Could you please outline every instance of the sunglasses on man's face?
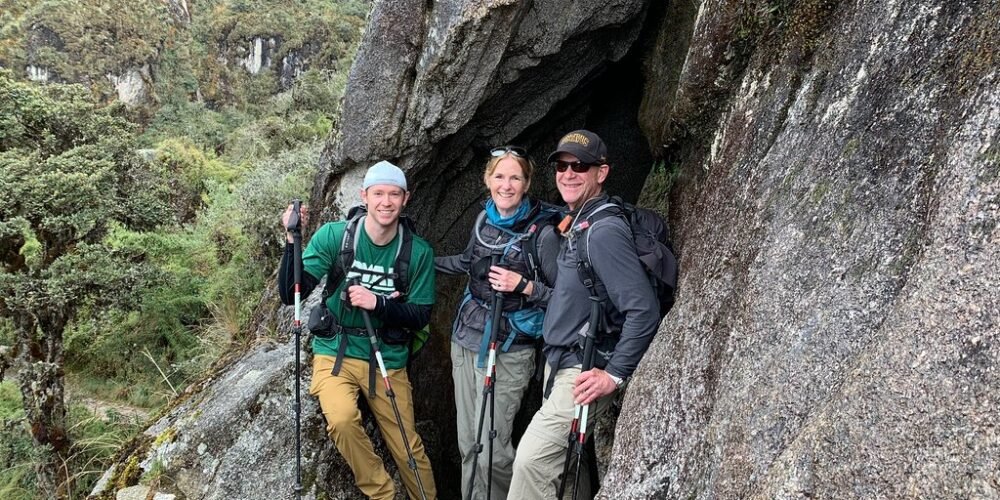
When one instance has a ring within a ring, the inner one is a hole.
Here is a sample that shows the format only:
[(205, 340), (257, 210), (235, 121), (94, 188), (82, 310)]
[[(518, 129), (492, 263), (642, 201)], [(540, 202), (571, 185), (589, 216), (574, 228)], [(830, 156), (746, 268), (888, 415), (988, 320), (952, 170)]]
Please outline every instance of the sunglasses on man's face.
[(600, 165), (595, 163), (585, 163), (578, 161), (571, 161), (558, 160), (550, 162), (550, 164), (556, 171), (561, 173), (569, 169), (577, 173), (587, 173), (592, 167)]
[(517, 146), (512, 146), (508, 145), (506, 146), (502, 146), (491, 149), (490, 152), (491, 156), (496, 157), (501, 157), (508, 153), (520, 158), (528, 158), (528, 152), (524, 148)]

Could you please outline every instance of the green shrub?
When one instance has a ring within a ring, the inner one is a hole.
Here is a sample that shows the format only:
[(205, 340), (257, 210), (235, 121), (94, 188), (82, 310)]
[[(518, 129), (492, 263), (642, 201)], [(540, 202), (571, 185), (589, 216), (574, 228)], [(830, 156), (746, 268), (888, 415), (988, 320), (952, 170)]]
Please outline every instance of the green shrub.
[(331, 116), (339, 114), (340, 102), (346, 87), (347, 71), (339, 71), (315, 69), (309, 69), (299, 76), (294, 82), (291, 92), (294, 110), (303, 111), (323, 112)]
[(199, 346), (198, 331), (209, 315), (209, 308), (203, 293), (217, 268), (214, 248), (204, 235), (200, 234), (196, 225), (149, 233), (141, 233), (119, 230), (112, 235), (113, 244), (124, 249), (142, 249), (145, 253), (146, 262), (155, 269), (132, 308), (110, 310), (98, 317), (91, 315), (88, 320), (74, 324), (67, 336), (67, 361), (73, 370), (99, 377), (114, 379), (126, 384), (141, 383), (163, 385), (156, 366), (141, 354), (146, 351), (173, 376), (172, 383), (179, 385), (193, 373), (181, 373), (174, 369), (197, 355)]
[(251, 259), (256, 267), (265, 266), (269, 273), (277, 263), (285, 244), (284, 232), (280, 225), (280, 214), (293, 198), (308, 200), (308, 193), (317, 172), (319, 160), (323, 145), (321, 141), (315, 141), (267, 160), (256, 162), (238, 192), (239, 209), (236, 213), (236, 219), (248, 241)]
[(316, 113), (297, 112), (284, 116), (272, 116), (264, 117), (234, 131), (226, 138), (225, 157), (230, 161), (240, 164), (261, 160), (265, 161), (270, 157), (296, 148), (304, 144), (325, 138), (329, 134), (332, 124), (324, 115)]
[(170, 181), (170, 191), (171, 203), (178, 221), (182, 223), (191, 222), (199, 209), (205, 206), (209, 183), (231, 184), (242, 173), (241, 169), (216, 158), (214, 154), (205, 152), (195, 144), (186, 139), (172, 138), (159, 143), (154, 157), (156, 165)]
[[(118, 227), (109, 236), (110, 245), (123, 251), (142, 251), (146, 263), (154, 269), (133, 307), (108, 310), (72, 324), (66, 333), (67, 362), (72, 371), (96, 378), (114, 379), (124, 386), (153, 387), (153, 401), (170, 397), (157, 365), (166, 373), (172, 385), (179, 387), (200, 374), (235, 339), (246, 331), (252, 310), (259, 302), (266, 278), (273, 270), (280, 249), (278, 215), (290, 198), (304, 196), (322, 147), (318, 142), (258, 163), (237, 190), (213, 178), (205, 181), (204, 206), (191, 224), (144, 233), (128, 231)], [(147, 351), (157, 364), (143, 356), (135, 354)], [(138, 404), (151, 404), (148, 400), (133, 400)]]
[(230, 107), (219, 110), (211, 109), (203, 103), (180, 100), (166, 103), (158, 109), (150, 124), (140, 138), (140, 143), (146, 147), (153, 147), (166, 140), (177, 137), (182, 137), (207, 151), (219, 152), (223, 150), (226, 136), (234, 130), (242, 126), (250, 119), (249, 115)]

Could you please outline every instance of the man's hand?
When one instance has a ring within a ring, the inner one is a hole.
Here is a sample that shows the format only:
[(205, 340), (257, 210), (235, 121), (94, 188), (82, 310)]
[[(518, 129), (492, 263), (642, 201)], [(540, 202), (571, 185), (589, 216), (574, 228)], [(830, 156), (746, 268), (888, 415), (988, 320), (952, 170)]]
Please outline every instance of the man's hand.
[(360, 285), (350, 285), (347, 290), (349, 301), (352, 306), (361, 308), (370, 311), (374, 310), (377, 304), (377, 296), (372, 292), (366, 288)]
[(611, 394), (616, 390), (617, 386), (608, 373), (598, 368), (595, 368), (577, 375), (573, 392), (575, 403), (581, 405), (587, 405), (604, 396)]
[[(281, 217), (282, 228), (287, 228), (291, 216), (293, 212), (293, 205), (289, 204)], [(304, 227), (308, 221), (308, 206), (304, 204), (300, 206), (300, 217), (299, 228)], [(289, 243), (293, 243), (293, 238), (291, 232), (286, 230), (286, 241)]]

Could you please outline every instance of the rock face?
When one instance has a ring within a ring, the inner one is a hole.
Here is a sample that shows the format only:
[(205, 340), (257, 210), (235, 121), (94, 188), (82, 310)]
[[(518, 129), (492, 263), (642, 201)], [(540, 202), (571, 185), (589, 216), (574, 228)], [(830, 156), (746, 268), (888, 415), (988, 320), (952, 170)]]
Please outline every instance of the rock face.
[[(625, 395), (600, 498), (983, 498), (1000, 496), (998, 406), (1000, 214), (1000, 77), (997, 70), (999, 6), (994, 2), (750, 2), (725, 0), (650, 6), (637, 1), (448, 1), (376, 2), (348, 84), (340, 132), (326, 150), (313, 197), (314, 224), (354, 203), (364, 169), (376, 159), (393, 159), (409, 171), (420, 228), (441, 253), (458, 251), (481, 198), (481, 169), (489, 146), (520, 142), (542, 158), (563, 132), (586, 126), (608, 139), (614, 171), (609, 190), (635, 197), (654, 159), (664, 161), (676, 175), (670, 200), (670, 216), (683, 267), (678, 299)], [(186, 498), (285, 498), (294, 482), (291, 340), (254, 347), (155, 425), (132, 455), (134, 464), (160, 471), (160, 490)], [(446, 332), (461, 282), (441, 280), (434, 324), (440, 334), (413, 367), (418, 424), (435, 467), (441, 498), (458, 497)], [(329, 442), (313, 399), (303, 395), (303, 464), (307, 497), (353, 498), (359, 495), (342, 460)], [(287, 310), (278, 322), (272, 299), (262, 307), (261, 329), (288, 332)], [(541, 169), (532, 186), (536, 196), (552, 195), (551, 173)], [(130, 481), (127, 456), (117, 475)]]
[(272, 66), (272, 55), (278, 48), (280, 44), (280, 39), (273, 37), (264, 38), (259, 36), (253, 38), (250, 42), (249, 48), (245, 49), (246, 56), (239, 61), (239, 63), (251, 74), (257, 75), (261, 70)]
[(52, 70), (41, 61), (40, 53), (50, 50), (60, 51), (64, 49), (66, 43), (53, 30), (41, 24), (33, 24), (29, 30), (27, 38), (27, 63), (25, 70), (28, 80), (44, 83), (59, 79), (59, 75), (55, 75)]
[(114, 86), (119, 100), (128, 108), (134, 108), (147, 103), (149, 96), (148, 86), (147, 82), (151, 81), (150, 68), (148, 63), (138, 68), (130, 68), (119, 76), (111, 74), (105, 75)]
[[(648, 131), (678, 152), (687, 147), (672, 212), (682, 252), (681, 297), (631, 384), (617, 428), (614, 457), (599, 498), (1000, 498), (998, 403), (1000, 344), (1000, 231), (1000, 158), (997, 145), (1000, 103), (996, 3), (930, 1), (904, 4), (892, 2), (800, 2), (784, 15), (784, 28), (761, 34), (756, 46), (744, 47), (744, 63), (725, 54), (737, 45), (738, 2), (703, 2), (670, 111), (673, 123), (647, 119)], [(682, 144), (681, 128), (709, 124), (706, 144)], [(705, 82), (733, 82), (731, 96), (710, 96)], [(719, 115), (692, 108), (691, 103), (721, 103)]]
[[(639, 180), (648, 172), (650, 157), (635, 118), (640, 94), (622, 88), (624, 74), (611, 73), (612, 63), (623, 59), (637, 40), (646, 17), (647, 6), (636, 0), (614, 0), (606, 2), (551, 0), (534, 2), (450, 0), (431, 4), (419, 1), (375, 3), (367, 31), (353, 66), (344, 103), (340, 138), (327, 152), (313, 198), (332, 208), (342, 172), (365, 168), (379, 159), (389, 159), (410, 170), (415, 182), (413, 207), (430, 240), (449, 241), (450, 252), (458, 249), (459, 238), (454, 238), (452, 223), (459, 219), (470, 222), (479, 209), (482, 190), (481, 171), (491, 146), (515, 142), (536, 151), (536, 158), (552, 148), (561, 133), (584, 125), (591, 115), (604, 113), (621, 119), (624, 123), (600, 122), (618, 162), (628, 170), (639, 169)], [(552, 181), (542, 174), (537, 180), (536, 193), (551, 193)], [(630, 66), (638, 80), (637, 63)], [(633, 196), (640, 189), (632, 182)]]

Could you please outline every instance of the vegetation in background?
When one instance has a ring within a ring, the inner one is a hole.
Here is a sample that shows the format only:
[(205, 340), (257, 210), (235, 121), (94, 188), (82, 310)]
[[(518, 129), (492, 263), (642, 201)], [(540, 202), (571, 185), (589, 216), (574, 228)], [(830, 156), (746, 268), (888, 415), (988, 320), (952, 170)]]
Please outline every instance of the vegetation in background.
[(0, 136), (0, 268), (0, 314), (8, 318), (15, 337), (0, 353), (0, 381), (11, 368), (21, 391), (24, 419), (37, 450), (34, 474), (41, 492), (52, 498), (70, 497), (71, 477), (64, 465), (74, 454), (67, 426), (64, 396), (64, 332), (79, 313), (100, 311), (126, 302), (142, 284), (145, 270), (139, 254), (108, 246), (106, 236), (113, 221), (136, 230), (147, 230), (162, 222), (166, 209), (157, 198), (156, 179), (141, 173), (143, 165), (134, 152), (131, 126), (105, 109), (96, 109), (84, 87), (55, 85), (38, 88), (13, 81), (7, 72), (0, 74), (0, 113), (4, 122)]
[[(139, 423), (102, 408), (128, 405), (155, 410), (197, 378), (224, 351), (246, 342), (250, 317), (284, 244), (277, 215), (291, 197), (306, 197), (325, 138), (335, 131), (348, 69), (369, 8), (369, 1), (351, 0), (333, 4), (318, 0), (279, 2), (219, 0), (190, 4), (188, 16), (170, 8), (174, 3), (127, 0), (112, 5), (94, 0), (0, 0), (0, 258), (0, 347), (7, 380), (66, 375), (69, 399), (41, 408), (9, 382), (0, 385), (0, 498), (44, 498), (87, 495), (118, 443), (137, 432)], [(131, 110), (117, 103), (111, 77), (146, 66), (147, 101)], [(33, 350), (14, 347), (34, 334), (36, 339), (58, 329), (61, 346), (44, 363), (12, 362)], [(27, 423), (45, 411), (62, 419), (60, 445), (37, 446)], [(272, 64), (254, 76), (242, 64), (257, 37), (275, 41), (268, 56)], [(80, 82), (85, 87), (26, 83), (28, 65), (48, 69), (51, 82)], [(28, 309), (41, 307), (43, 298), (62, 308), (43, 328)], [(64, 466), (54, 477), (39, 475), (39, 464)], [(282, 57), (301, 62), (300, 70), (282, 73)], [(15, 206), (6, 200), (32, 196), (33, 202)], [(55, 256), (57, 248), (68, 252), (64, 262)], [(54, 234), (66, 242), (52, 246)]]
[[(69, 478), (71, 485), (69, 489), (73, 498), (81, 498), (89, 494), (90, 477), (102, 471), (104, 464), (131, 435), (139, 431), (140, 421), (110, 408), (98, 411), (79, 405), (71, 405), (67, 416), (68, 430), (73, 446), (66, 464), (69, 470), (77, 472)], [(0, 421), (3, 425), (3, 436), (0, 440), (0, 498), (7, 500), (30, 500), (38, 498), (33, 472), (34, 464), (40, 457), (29, 436), (17, 429), (24, 419), (20, 393), (13, 383), (3, 381), (0, 385)]]
[(637, 202), (639, 206), (647, 207), (666, 215), (668, 211), (669, 198), (670, 192), (680, 173), (680, 168), (679, 164), (669, 165), (661, 161), (655, 163), (652, 167), (647, 177), (639, 198)]

